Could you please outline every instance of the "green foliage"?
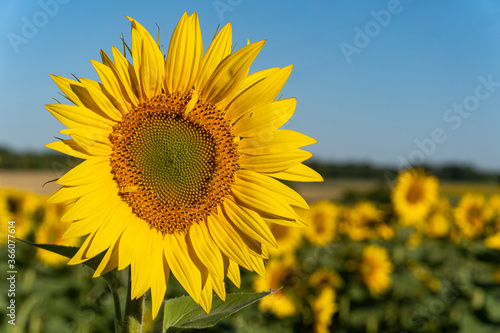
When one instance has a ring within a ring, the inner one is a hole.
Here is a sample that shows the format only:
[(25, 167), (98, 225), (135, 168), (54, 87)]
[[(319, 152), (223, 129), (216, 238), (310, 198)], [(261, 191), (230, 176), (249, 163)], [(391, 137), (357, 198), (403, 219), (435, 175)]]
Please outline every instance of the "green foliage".
[(212, 327), (219, 321), (256, 302), (262, 298), (273, 293), (273, 291), (258, 293), (228, 293), (224, 302), (218, 298), (214, 299), (210, 313), (207, 314), (191, 297), (184, 296), (167, 300), (164, 306), (164, 332), (175, 332), (181, 329), (202, 329)]

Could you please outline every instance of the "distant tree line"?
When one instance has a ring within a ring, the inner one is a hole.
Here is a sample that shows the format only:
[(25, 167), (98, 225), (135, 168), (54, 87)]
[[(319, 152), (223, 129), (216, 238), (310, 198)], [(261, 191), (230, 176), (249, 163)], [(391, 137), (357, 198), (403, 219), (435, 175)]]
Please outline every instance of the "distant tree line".
[[(307, 164), (326, 178), (341, 179), (339, 178), (362, 179), (378, 179), (382, 181), (386, 181), (391, 178), (395, 178), (398, 172), (397, 168), (383, 167), (367, 163), (350, 163), (328, 162), (315, 160)], [(56, 166), (67, 165), (70, 157), (72, 166), (78, 164), (78, 159), (56, 152), (17, 152), (5, 147), (0, 147), (0, 169), (33, 169), (37, 170), (46, 169), (52, 169)], [(441, 166), (423, 165), (422, 168), (442, 180), (459, 181), (474, 181), (495, 182), (500, 183), (500, 172), (489, 172), (481, 171), (471, 166), (465, 165), (445, 165)]]
[[(17, 152), (4, 147), (0, 147), (0, 169), (32, 169), (37, 170), (48, 169), (52, 169), (56, 166), (61, 165), (67, 165), (68, 156), (54, 151), (45, 153), (39, 152)], [(75, 160), (75, 157), (70, 159)]]
[[(367, 163), (350, 163), (328, 162), (314, 161), (307, 164), (322, 175), (325, 178), (333, 178), (370, 179), (389, 180), (396, 177), (399, 171), (396, 167), (382, 167)], [(496, 172), (485, 172), (468, 165), (459, 165), (452, 164), (443, 166), (425, 165), (415, 166), (421, 168), (440, 179), (440, 180), (459, 181), (470, 181), (493, 182), (500, 183), (500, 171)]]

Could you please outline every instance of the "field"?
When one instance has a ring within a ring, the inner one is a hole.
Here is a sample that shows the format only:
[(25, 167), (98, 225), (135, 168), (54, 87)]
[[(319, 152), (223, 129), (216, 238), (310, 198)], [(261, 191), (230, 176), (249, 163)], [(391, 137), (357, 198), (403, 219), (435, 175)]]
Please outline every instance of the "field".
[[(285, 228), (269, 225), (279, 247), (275, 250), (270, 248), (270, 258), (266, 260), (267, 280), (242, 267), (240, 289), (226, 279), (226, 289), (231, 293), (283, 288), (205, 332), (361, 332), (365, 333), (390, 332), (497, 332), (500, 324), (500, 187), (496, 183), (480, 182), (443, 182), (436, 184), (434, 201), (418, 220), (409, 220), (405, 213), (413, 218), (419, 213), (407, 205), (404, 211), (399, 210), (394, 199), (401, 183), (400, 178), (392, 183), (361, 179), (327, 179), (321, 183), (295, 183), (291, 185), (311, 206), (310, 212), (300, 211), (301, 217), (309, 224), (309, 228)], [(31, 332), (113, 332), (113, 300), (103, 278), (91, 279), (92, 270), (82, 265), (68, 266), (64, 257), (23, 244), (17, 244), (15, 253), (19, 279), (16, 294), (19, 315), (15, 333), (27, 328)], [(7, 212), (8, 216), (1, 216), (2, 222), (15, 220), (17, 237), (41, 244), (79, 245), (59, 242), (68, 225), (58, 221), (68, 207), (46, 204), (47, 196), (57, 191), (58, 185), (50, 181), (59, 176), (54, 171), (27, 171), (1, 170), (0, 175), (0, 214)], [(173, 276), (169, 281), (166, 298), (170, 299), (187, 294)], [(147, 311), (144, 332), (160, 332), (161, 320), (152, 321)], [(125, 293), (126, 269), (116, 273), (122, 303)], [(420, 184), (418, 177), (434, 180), (432, 176), (415, 173), (411, 187)], [(411, 201), (409, 188), (402, 198)], [(0, 269), (6, 270), (6, 260), (0, 263)], [(6, 300), (1, 298), (0, 307), (7, 306)], [(432, 193), (426, 184), (421, 191)]]

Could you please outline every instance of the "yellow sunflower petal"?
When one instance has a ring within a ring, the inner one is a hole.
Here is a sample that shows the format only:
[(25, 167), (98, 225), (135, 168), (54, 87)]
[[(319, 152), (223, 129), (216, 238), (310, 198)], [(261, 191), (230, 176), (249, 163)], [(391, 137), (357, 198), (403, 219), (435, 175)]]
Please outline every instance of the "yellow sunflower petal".
[(230, 22), (227, 25), (223, 27), (215, 37), (211, 43), (204, 56), (203, 56), (200, 68), (200, 73), (194, 87), (201, 92), (215, 70), (222, 60), (231, 54), (232, 40), (232, 28)]
[(189, 236), (193, 247), (198, 257), (207, 268), (211, 275), (223, 281), (224, 274), (223, 259), (219, 249), (210, 236), (207, 226), (203, 221), (192, 225), (190, 229)]
[[(259, 186), (267, 191), (274, 192), (275, 196), (281, 195), (286, 202), (291, 205), (305, 209), (309, 209), (309, 207), (305, 200), (294, 190), (281, 182), (274, 179), (263, 174), (258, 173), (253, 171), (245, 170), (239, 170), (238, 175), (239, 179), (243, 180), (249, 183), (251, 183), (258, 187)], [(273, 195), (273, 192), (268, 194)]]
[(98, 182), (104, 178), (111, 177), (111, 169), (109, 165), (109, 158), (105, 157), (93, 157), (84, 161), (69, 171), (57, 180), (56, 183), (62, 185), (71, 186), (82, 185), (94, 182)]
[(235, 182), (233, 185), (232, 190), (236, 198), (249, 208), (287, 219), (295, 220), (298, 217), (294, 210), (285, 202), (279, 197), (278, 197), (273, 193), (253, 183), (242, 180), (237, 177)]
[(241, 284), (241, 277), (239, 268), (238, 264), (230, 259), (226, 258), (224, 263), (225, 265), (225, 270), (226, 274), (231, 281), (235, 284), (235, 286), (239, 288)]
[(109, 137), (110, 132), (99, 128), (88, 126), (77, 126), (79, 127), (74, 127), (67, 129), (61, 130), (60, 133), (63, 134), (73, 136), (71, 135), (76, 135), (79, 137), (83, 138), (87, 141), (91, 141), (109, 146), (111, 146), (110, 142)]
[(79, 237), (87, 235), (97, 230), (101, 222), (107, 215), (107, 211), (103, 210), (98, 210), (91, 215), (86, 218), (76, 221), (72, 222), (66, 231), (63, 236), (64, 239), (67, 239), (75, 237)]
[(297, 165), (280, 172), (268, 173), (267, 174), (272, 177), (284, 180), (296, 181), (307, 182), (320, 182), (324, 180), (321, 175), (309, 167), (303, 164), (297, 164)]
[(108, 144), (103, 143), (92, 140), (75, 133), (72, 133), (71, 136), (76, 143), (86, 152), (90, 155), (95, 156), (107, 156), (111, 155), (112, 151), (112, 147)]
[(128, 208), (123, 202), (109, 211), (108, 216), (103, 220), (102, 220), (98, 230), (94, 234), (93, 240), (89, 245), (86, 255), (89, 259), (97, 255), (113, 245), (126, 227), (130, 219), (126, 219), (126, 216), (130, 213)]
[(222, 301), (225, 301), (226, 295), (225, 285), (223, 280), (218, 279), (212, 275), (209, 277), (211, 278), (212, 286), (213, 289)]
[(138, 79), (134, 69), (132, 65), (116, 47), (112, 47), (112, 51), (115, 67), (116, 72), (131, 103), (136, 106), (139, 104), (140, 91), (139, 90)]
[(68, 139), (70, 140), (62, 140), (50, 143), (45, 145), (45, 147), (58, 151), (67, 155), (72, 156), (77, 158), (86, 159), (90, 158), (91, 156), (82, 149), (73, 139)]
[(132, 54), (135, 71), (140, 85), (142, 88), (142, 93), (144, 98), (151, 98), (159, 94), (161, 91), (164, 75), (164, 58), (158, 46), (152, 37), (142, 25), (130, 17), (127, 17), (130, 21), (132, 25)]
[(254, 108), (270, 103), (276, 98), (287, 80), (292, 70), (293, 65), (291, 65), (274, 72), (273, 72), (268, 76), (258, 81), (235, 97), (229, 104), (227, 107), (227, 113), (229, 118), (233, 119), (237, 119)]
[(271, 132), (277, 129), (286, 123), (293, 115), (296, 105), (296, 99), (293, 98), (278, 100), (255, 109), (251, 112), (245, 114), (236, 122), (233, 129), (238, 136), (245, 137), (266, 136)]
[[(83, 195), (66, 213), (65, 212), (61, 218), (62, 221), (72, 221), (82, 219), (93, 214), (91, 213), (97, 209), (101, 209), (107, 205), (111, 204), (111, 200), (118, 200), (116, 187), (112, 186), (115, 184), (109, 183), (107, 186), (106, 183), (102, 183), (100, 187), (91, 195)], [(96, 186), (96, 184), (92, 184), (92, 186)]]
[(114, 122), (112, 120), (105, 118), (86, 108), (85, 107), (61, 104), (50, 104), (45, 106), (59, 121), (68, 127), (73, 127), (78, 124), (100, 128), (107, 130), (111, 130), (112, 126), (114, 126)]
[(250, 266), (249, 261), (249, 254), (240, 237), (234, 228), (222, 217), (215, 216), (208, 216), (207, 221), (207, 226), (214, 241), (223, 253), (240, 265), (249, 269)]
[(240, 93), (244, 91), (256, 83), (264, 79), (270, 75), (280, 70), (280, 68), (276, 67), (272, 68), (266, 69), (249, 74), (246, 78), (238, 93)]
[[(91, 98), (99, 110), (101, 110), (106, 116), (115, 121), (120, 121), (122, 118), (121, 112), (117, 109), (100, 88), (99, 84), (94, 81), (82, 78), (81, 81), (82, 85), (84, 86), (88, 93), (88, 95), (83, 96)], [(84, 102), (84, 104), (92, 105), (91, 104)], [(96, 108), (92, 108), (92, 110), (96, 110)]]
[(289, 151), (298, 148), (316, 143), (317, 141), (301, 133), (284, 129), (273, 131), (266, 136), (246, 138), (240, 141), (239, 145), (239, 149), (241, 153), (249, 155), (263, 155), (279, 153)]
[(201, 275), (198, 269), (191, 261), (188, 254), (187, 244), (182, 235), (173, 234), (164, 236), (164, 250), (170, 269), (178, 281), (197, 303), (200, 303), (200, 298), (202, 283)]
[(93, 277), (98, 277), (103, 275), (116, 268), (118, 260), (118, 251), (116, 251), (117, 246), (116, 242), (113, 246), (108, 249), (105, 255), (97, 268), (94, 272)]
[(227, 198), (223, 203), (223, 210), (226, 215), (239, 229), (255, 239), (268, 244), (273, 247), (277, 247), (276, 241), (268, 226), (260, 216), (258, 213), (238, 205), (231, 199)]
[(168, 51), (167, 58), (165, 65), (165, 86), (170, 93), (178, 92), (183, 93), (192, 88), (198, 74), (203, 52), (202, 39), (197, 15), (195, 12), (190, 18), (186, 12), (176, 27), (172, 36)]
[(298, 149), (295, 149), (287, 152), (265, 155), (242, 155), (239, 161), (242, 168), (244, 169), (267, 173), (272, 172), (278, 172), (286, 170), (311, 157), (312, 153)]
[(208, 279), (203, 289), (202, 290), (200, 300), (200, 304), (207, 314), (209, 313), (211, 308), (213, 295), (212, 283), (211, 279)]
[(143, 222), (135, 216), (130, 216), (131, 221), (129, 222), (127, 228), (123, 232), (120, 237), (119, 248), (119, 254), (118, 269), (121, 270), (128, 266), (131, 262), (135, 261), (136, 254), (136, 250), (135, 246), (136, 242), (136, 236), (140, 231)]
[(248, 73), (251, 64), (264, 45), (265, 41), (261, 41), (247, 45), (224, 59), (215, 70), (214, 72), (203, 89), (201, 94), (203, 99), (212, 103), (217, 104), (225, 99), (225, 103), (230, 101), (243, 83)]
[[(126, 114), (131, 107), (131, 105), (124, 97), (122, 93), (120, 84), (119, 80), (116, 75), (111, 68), (104, 64), (97, 61), (91, 60), (92, 63), (101, 80), (102, 84), (105, 89), (113, 99), (113, 104), (115, 104), (122, 114)], [(101, 49), (102, 54), (103, 54), (107, 57), (104, 52), (103, 53)], [(111, 63), (111, 60), (108, 61)]]

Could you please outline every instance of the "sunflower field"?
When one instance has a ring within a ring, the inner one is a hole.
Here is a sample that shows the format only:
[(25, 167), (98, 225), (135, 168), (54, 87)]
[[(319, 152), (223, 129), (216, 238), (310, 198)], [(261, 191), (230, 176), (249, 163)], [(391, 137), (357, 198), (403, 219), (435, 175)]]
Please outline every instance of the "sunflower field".
[[(458, 197), (442, 195), (437, 178), (421, 170), (407, 170), (400, 173), (387, 200), (361, 200), (350, 203), (321, 200), (310, 204), (310, 209), (297, 211), (309, 227), (291, 227), (271, 223), (270, 227), (278, 245), (278, 249), (269, 249), (269, 258), (266, 262), (266, 274), (262, 276), (241, 269), (240, 281), (225, 281), (229, 292), (278, 290), (257, 303), (222, 321), (208, 331), (223, 332), (497, 332), (500, 325), (500, 195), (467, 192)], [(113, 332), (113, 299), (103, 278), (91, 279), (92, 269), (81, 265), (69, 266), (66, 258), (50, 252), (16, 242), (16, 262), (18, 273), (16, 296), (18, 319), (14, 332)], [(77, 240), (61, 238), (68, 226), (59, 219), (69, 207), (65, 204), (48, 204), (46, 196), (4, 187), (0, 192), (0, 220), (5, 224), (15, 220), (16, 237), (34, 243), (79, 246)], [(151, 305), (146, 302), (144, 332), (161, 332), (161, 320), (152, 320)], [(171, 298), (186, 294), (181, 285), (174, 279), (170, 279), (166, 297)], [(8, 226), (2, 226), (2, 258), (8, 258), (5, 230)], [(126, 290), (126, 277), (123, 270), (116, 281), (118, 289)], [(5, 298), (1, 298), (1, 309), (8, 307)], [(5, 331), (6, 321), (2, 320), (0, 330)]]

